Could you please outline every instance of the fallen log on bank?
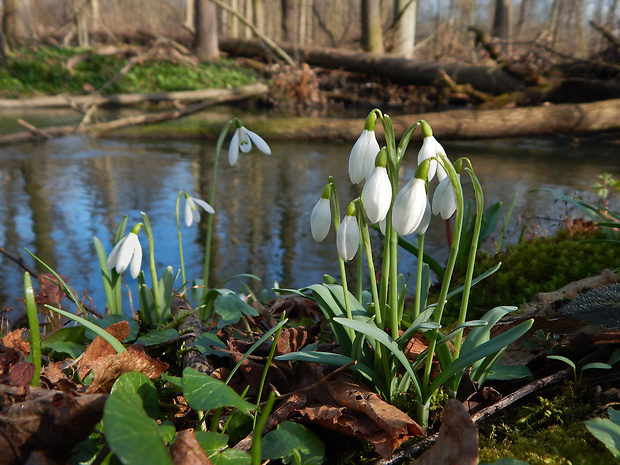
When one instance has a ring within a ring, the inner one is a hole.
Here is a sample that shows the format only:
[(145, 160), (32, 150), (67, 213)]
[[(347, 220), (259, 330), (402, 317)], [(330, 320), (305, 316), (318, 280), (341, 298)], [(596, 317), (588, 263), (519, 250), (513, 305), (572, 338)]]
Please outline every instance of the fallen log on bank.
[[(288, 54), (309, 65), (332, 69), (336, 69), (388, 78), (396, 83), (409, 85), (432, 86), (442, 81), (442, 71), (447, 73), (456, 84), (471, 84), (474, 89), (492, 94), (501, 94), (515, 91), (524, 86), (524, 82), (510, 75), (498, 66), (476, 65), (458, 62), (421, 62), (417, 60), (387, 55), (380, 55), (341, 49), (287, 44), (280, 44), (281, 48)], [(236, 39), (222, 36), (219, 42), (220, 50), (234, 56), (255, 57), (269, 57), (271, 52), (258, 40)]]
[[(536, 136), (560, 133), (569, 134), (586, 134), (620, 129), (620, 99), (582, 104), (545, 105), (538, 107), (492, 110), (455, 110), (433, 113), (393, 116), (392, 121), (396, 134), (403, 134), (412, 124), (423, 118), (432, 126), (435, 136), (442, 140), (515, 137), (520, 136)], [(254, 117), (244, 117), (243, 121), (246, 126), (270, 141), (327, 141), (354, 142), (359, 136), (365, 122), (363, 118), (349, 119), (326, 118)], [(161, 125), (157, 132), (149, 131), (149, 138), (158, 137), (164, 139), (178, 138), (213, 139), (219, 134), (224, 121), (200, 121), (195, 124), (189, 123), (183, 127), (168, 127)], [(140, 138), (140, 128), (116, 131), (103, 131), (100, 135), (112, 137)], [(421, 131), (416, 131), (412, 139), (421, 139)], [(379, 126), (376, 134), (381, 139), (383, 132)]]
[[(190, 91), (160, 92), (103, 95), (95, 93), (88, 95), (63, 95), (14, 99), (0, 99), (0, 110), (43, 108), (69, 108), (77, 106), (83, 107), (112, 105), (117, 107), (122, 106), (134, 105), (147, 102), (165, 102), (176, 101), (180, 102), (201, 101), (219, 99), (238, 99), (240, 89), (252, 89), (251, 85), (234, 89), (205, 89)], [(265, 93), (267, 89), (266, 85), (256, 84), (257, 91), (254, 95)]]
[(258, 83), (228, 90), (219, 96), (208, 98), (196, 103), (178, 109), (129, 117), (103, 123), (91, 124), (80, 124), (76, 126), (59, 126), (44, 128), (36, 128), (22, 120), (17, 120), (29, 130), (2, 136), (0, 136), (0, 145), (4, 145), (32, 140), (40, 140), (77, 134), (90, 134), (98, 132), (109, 131), (130, 126), (150, 124), (176, 119), (201, 111), (207, 108), (218, 104), (246, 99), (258, 95), (264, 94), (269, 90), (266, 85)]

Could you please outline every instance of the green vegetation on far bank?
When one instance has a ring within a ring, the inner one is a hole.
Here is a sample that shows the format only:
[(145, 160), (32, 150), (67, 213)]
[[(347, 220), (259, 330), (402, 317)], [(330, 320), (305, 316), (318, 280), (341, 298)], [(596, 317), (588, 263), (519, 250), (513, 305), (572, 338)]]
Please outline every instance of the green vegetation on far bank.
[[(118, 53), (110, 55), (102, 55), (91, 49), (40, 47), (17, 51), (5, 60), (0, 67), (0, 98), (32, 97), (67, 93), (76, 95), (88, 93), (101, 88), (128, 63), (129, 58), (125, 49), (119, 49)], [(159, 56), (157, 60), (149, 59), (134, 64), (128, 72), (106, 89), (106, 93), (123, 93), (192, 90), (212, 88), (231, 88), (256, 82), (260, 77), (252, 70), (241, 66), (233, 60), (222, 60), (212, 63), (202, 63), (196, 66), (186, 63), (181, 63), (172, 57), (163, 59)], [(73, 66), (69, 66), (68, 59), (81, 55)]]

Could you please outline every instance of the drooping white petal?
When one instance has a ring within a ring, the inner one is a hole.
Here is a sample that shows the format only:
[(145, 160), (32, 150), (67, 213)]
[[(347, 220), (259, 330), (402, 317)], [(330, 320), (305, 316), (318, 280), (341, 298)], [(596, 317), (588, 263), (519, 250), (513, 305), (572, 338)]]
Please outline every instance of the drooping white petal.
[(364, 129), (352, 149), (349, 160), (349, 175), (352, 183), (357, 184), (368, 177), (372, 172), (374, 167), (375, 159), (380, 149), (375, 136), (375, 132)]
[(392, 188), (386, 168), (378, 166), (373, 170), (364, 187), (362, 196), (365, 211), (371, 223), (377, 223), (385, 218), (391, 205), (392, 195)]
[(272, 154), (271, 153), (271, 150), (269, 146), (264, 140), (264, 139), (254, 132), (246, 129), (246, 131), (248, 135), (251, 140), (256, 146), (260, 151), (268, 155)]
[(131, 239), (134, 244), (134, 251), (131, 259), (129, 269), (130, 267), (130, 273), (133, 279), (136, 279), (140, 271), (142, 258), (142, 249), (137, 235), (130, 233), (133, 237), (127, 240)]
[(237, 129), (239, 136), (239, 141), (238, 139), (240, 149), (243, 153), (247, 153), (251, 150), (252, 146), (252, 142), (248, 134), (248, 130), (243, 126)]
[(233, 167), (236, 163), (238, 158), (239, 148), (239, 129), (237, 129), (232, 136), (231, 141), (229, 147), (228, 156), (229, 164)]
[(214, 214), (215, 212), (214, 208), (205, 201), (197, 198), (192, 198), (192, 199), (196, 204), (204, 209), (207, 213)]
[(356, 217), (354, 216), (345, 216), (338, 230), (337, 237), (337, 247), (338, 253), (342, 260), (347, 261), (352, 260), (355, 256), (359, 247), (360, 239), (359, 229)]
[(430, 224), (432, 211), (430, 202), (427, 197), (426, 205), (423, 217), (419, 225), (414, 232), (420, 235), (425, 234)]
[(413, 233), (420, 224), (424, 216), (427, 202), (428, 202), (426, 193), (425, 180), (416, 178), (412, 178), (397, 194), (392, 212), (392, 224), (395, 230), (402, 236)]
[[(437, 153), (443, 153), (441, 154), (446, 155), (445, 151), (441, 144), (436, 140), (434, 136), (428, 136), (423, 139), (423, 143), (418, 154), (418, 164), (421, 164), (425, 159), (429, 159), (436, 156)], [(437, 170), (438, 165), (437, 160), (431, 160), (428, 175), (427, 177), (428, 181), (432, 180)]]
[[(438, 185), (433, 196), (432, 205), (432, 210), (433, 214), (437, 215), (439, 214), (444, 220), (450, 218), (456, 210), (456, 197), (449, 177), (445, 177)], [(457, 174), (457, 177), (460, 183), (460, 175)]]
[(312, 235), (315, 241), (320, 242), (324, 240), (328, 233), (331, 225), (331, 215), (330, 200), (326, 198), (320, 198), (314, 207), (311, 214), (311, 229)]
[(118, 260), (119, 251), (126, 238), (126, 236), (125, 236), (118, 241), (113, 248), (110, 254), (106, 263), (106, 267), (109, 271), (110, 270), (116, 267), (116, 264)]
[(208, 203), (200, 199), (192, 197), (186, 195), (185, 212), (184, 210), (185, 218), (185, 223), (187, 227), (190, 227), (194, 221), (197, 222), (200, 220), (199, 207), (204, 209), (207, 212), (213, 214), (214, 210)]

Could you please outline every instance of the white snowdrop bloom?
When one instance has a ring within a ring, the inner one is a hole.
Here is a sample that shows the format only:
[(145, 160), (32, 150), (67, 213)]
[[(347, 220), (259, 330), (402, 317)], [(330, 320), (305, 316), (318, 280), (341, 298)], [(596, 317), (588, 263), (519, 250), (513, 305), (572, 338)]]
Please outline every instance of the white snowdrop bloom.
[(413, 233), (420, 224), (424, 216), (427, 204), (426, 185), (426, 180), (413, 177), (397, 194), (392, 212), (392, 224), (395, 230), (402, 236)]
[(122, 274), (129, 266), (131, 276), (135, 279), (138, 275), (140, 271), (142, 258), (142, 249), (137, 234), (133, 232), (131, 232), (117, 242), (109, 256), (106, 265), (108, 270), (115, 268), (117, 273)]
[(378, 142), (377, 142), (374, 130), (364, 129), (352, 149), (349, 160), (349, 176), (352, 183), (357, 184), (368, 177), (372, 172), (375, 165), (375, 159), (380, 149)]
[(392, 188), (386, 168), (381, 166), (376, 166), (364, 186), (362, 195), (364, 208), (369, 220), (373, 223), (379, 222), (385, 218), (390, 208), (392, 197)]
[[(433, 196), (432, 205), (432, 210), (433, 214), (437, 215), (439, 214), (445, 220), (451, 217), (456, 212), (456, 198), (454, 190), (449, 177), (445, 177), (438, 185)], [(456, 174), (458, 181), (460, 184), (460, 175)]]
[(430, 202), (427, 197), (426, 204), (424, 214), (420, 223), (414, 232), (419, 235), (425, 234), (430, 224), (432, 211)]
[(239, 126), (235, 131), (230, 142), (228, 154), (229, 164), (232, 166), (236, 164), (238, 157), (239, 149), (244, 153), (247, 153), (252, 149), (252, 141), (260, 151), (268, 155), (271, 155), (271, 150), (268, 144), (259, 135), (254, 132), (249, 130), (243, 126)]
[(432, 159), (432, 157), (436, 157), (437, 153), (447, 154), (441, 144), (432, 135), (430, 136), (424, 137), (422, 145), (418, 154), (418, 164), (421, 164), (425, 159), (431, 159), (431, 161), (428, 173), (428, 181), (432, 180), (437, 171), (439, 178), (445, 177), (445, 172), (441, 166), (438, 167), (438, 163), (436, 159)]
[(199, 207), (203, 209), (208, 213), (212, 214), (216, 211), (206, 202), (200, 199), (189, 196), (187, 193), (184, 193), (185, 199), (186, 200), (184, 214), (185, 223), (188, 228), (195, 222), (193, 221), (198, 222), (200, 219)]
[(352, 216), (346, 215), (342, 221), (337, 233), (337, 248), (340, 258), (345, 261), (349, 261), (354, 258), (358, 250), (360, 242), (360, 234), (357, 219), (355, 215)]
[(314, 207), (311, 214), (311, 229), (312, 235), (315, 241), (320, 242), (324, 240), (330, 230), (331, 222), (331, 212), (330, 199), (321, 197), (317, 202)]

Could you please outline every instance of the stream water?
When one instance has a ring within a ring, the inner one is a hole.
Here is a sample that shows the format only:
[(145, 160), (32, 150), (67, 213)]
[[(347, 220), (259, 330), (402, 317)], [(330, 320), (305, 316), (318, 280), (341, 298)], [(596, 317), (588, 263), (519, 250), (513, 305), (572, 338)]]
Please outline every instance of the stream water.
[[(101, 312), (106, 305), (92, 238), (97, 235), (109, 253), (118, 221), (127, 214), (129, 228), (141, 219), (140, 212), (147, 212), (155, 233), (155, 255), (159, 274), (167, 266), (180, 267), (174, 207), (179, 189), (207, 200), (211, 184), (215, 144), (177, 141), (138, 142), (73, 136), (36, 143), (0, 147), (0, 246), (40, 271), (24, 249), (32, 251), (67, 279), (79, 295), (86, 295)], [(214, 284), (239, 273), (253, 273), (263, 280), (252, 285), (256, 289), (271, 289), (276, 281), (282, 287), (303, 287), (321, 281), (323, 273), (338, 274), (333, 228), (324, 243), (314, 243), (309, 230), (310, 213), (329, 175), (334, 175), (343, 207), (361, 192), (361, 186), (351, 186), (347, 176), (348, 157), (352, 144), (314, 143), (271, 143), (271, 157), (253, 150), (250, 154), (241, 154), (237, 166), (229, 167), (225, 156), (220, 160), (215, 207), (212, 274)], [(578, 191), (591, 200), (595, 198), (590, 187), (604, 170), (620, 178), (617, 146), (597, 142), (598, 138), (576, 139), (562, 137), (450, 142), (443, 143), (451, 159), (469, 156), (485, 191), (486, 205), (502, 200), (504, 216), (516, 192), (518, 196), (507, 239), (514, 241), (521, 231), (523, 215), (553, 218), (540, 224), (552, 230), (556, 219), (565, 213), (564, 206), (550, 199), (548, 193), (528, 191), (547, 186), (569, 194)], [(23, 297), (23, 269), (0, 254), (0, 304), (21, 308), (18, 298)], [(187, 277), (191, 279), (202, 277), (205, 216), (200, 227), (182, 228)], [(427, 237), (427, 250), (441, 261), (447, 256), (444, 223), (435, 217)], [(38, 111), (36, 117), (60, 126), (76, 119), (70, 113)], [(402, 179), (407, 180), (413, 175), (419, 143), (414, 142), (404, 160)], [(414, 273), (415, 259), (403, 254), (401, 272)], [(15, 130), (12, 115), (2, 115), (3, 133)], [(134, 291), (134, 281), (126, 275), (128, 287)], [(148, 251), (142, 265), (147, 269)], [(227, 286), (239, 290), (238, 282)], [(36, 124), (35, 113), (28, 120)]]

